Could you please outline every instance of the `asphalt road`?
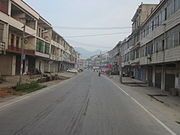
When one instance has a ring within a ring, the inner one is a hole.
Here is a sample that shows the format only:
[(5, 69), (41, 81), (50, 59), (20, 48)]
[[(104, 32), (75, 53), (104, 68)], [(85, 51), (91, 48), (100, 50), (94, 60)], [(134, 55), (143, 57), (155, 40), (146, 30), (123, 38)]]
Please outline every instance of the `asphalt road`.
[(171, 133), (159, 123), (150, 115), (145, 111), (134, 101), (119, 89), (110, 81), (105, 77), (98, 77), (97, 73), (86, 71), (85, 72), (70, 80), (59, 84), (53, 87), (47, 88), (43, 90), (16, 102), (10, 105), (0, 108), (0, 135), (171, 135)]

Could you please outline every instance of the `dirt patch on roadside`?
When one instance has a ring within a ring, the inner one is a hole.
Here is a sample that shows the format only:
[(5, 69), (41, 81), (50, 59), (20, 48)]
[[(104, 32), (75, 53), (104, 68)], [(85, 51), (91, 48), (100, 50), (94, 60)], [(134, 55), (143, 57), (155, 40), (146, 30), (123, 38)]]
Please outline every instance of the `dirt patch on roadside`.
[(4, 98), (9, 97), (13, 95), (18, 95), (19, 96), (24, 94), (22, 93), (20, 93), (16, 91), (12, 88), (0, 88), (0, 98)]

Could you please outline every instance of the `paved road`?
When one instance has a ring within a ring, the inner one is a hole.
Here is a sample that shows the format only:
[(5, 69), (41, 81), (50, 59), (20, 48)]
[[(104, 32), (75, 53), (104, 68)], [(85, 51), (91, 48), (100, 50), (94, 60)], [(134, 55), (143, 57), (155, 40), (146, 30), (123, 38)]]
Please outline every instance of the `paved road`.
[(0, 135), (171, 135), (168, 131), (146, 112), (129, 97), (118, 89), (114, 84), (105, 77), (98, 77), (97, 73), (86, 71), (85, 72), (70, 80), (66, 82), (44, 90), (41, 92), (28, 97), (9, 106), (0, 109)]

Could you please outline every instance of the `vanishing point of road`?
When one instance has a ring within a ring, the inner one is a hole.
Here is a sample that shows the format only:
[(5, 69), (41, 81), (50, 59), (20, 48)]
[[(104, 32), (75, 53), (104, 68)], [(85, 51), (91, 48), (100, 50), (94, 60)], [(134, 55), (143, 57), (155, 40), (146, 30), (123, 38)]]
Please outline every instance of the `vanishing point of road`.
[(123, 92), (113, 83), (105, 76), (98, 77), (97, 73), (89, 71), (86, 71), (73, 78), (64, 82), (36, 92), (31, 94), (27, 95), (11, 104), (4, 106), (0, 108), (0, 135), (171, 135), (174, 134), (162, 125), (164, 124), (157, 120), (135, 101), (131, 98), (127, 94)]

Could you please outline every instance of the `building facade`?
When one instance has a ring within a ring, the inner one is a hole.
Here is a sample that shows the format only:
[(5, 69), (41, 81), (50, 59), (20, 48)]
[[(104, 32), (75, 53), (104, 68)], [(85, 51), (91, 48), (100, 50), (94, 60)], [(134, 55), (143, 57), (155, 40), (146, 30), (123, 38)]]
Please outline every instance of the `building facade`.
[(163, 90), (169, 91), (170, 89), (175, 88), (180, 89), (180, 0), (161, 0), (159, 4), (156, 5), (152, 4), (144, 4), (142, 3), (139, 7), (132, 20), (133, 24), (132, 25), (132, 33), (122, 42), (120, 46), (122, 61), (123, 70), (135, 78), (149, 83), (150, 86), (161, 88)]
[(59, 72), (68, 68), (74, 67), (77, 60), (77, 53), (72, 46), (71, 46), (57, 32), (55, 32), (50, 23), (41, 16), (33, 9), (26, 3), (22, 0), (1, 0), (0, 3), (0, 62), (1, 60), (0, 69), (0, 73), (3, 75), (16, 75), (20, 74), (21, 64), (21, 54), (23, 50), (23, 74), (31, 73), (35, 73), (36, 71), (44, 73), (45, 72)]

